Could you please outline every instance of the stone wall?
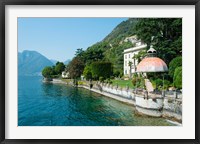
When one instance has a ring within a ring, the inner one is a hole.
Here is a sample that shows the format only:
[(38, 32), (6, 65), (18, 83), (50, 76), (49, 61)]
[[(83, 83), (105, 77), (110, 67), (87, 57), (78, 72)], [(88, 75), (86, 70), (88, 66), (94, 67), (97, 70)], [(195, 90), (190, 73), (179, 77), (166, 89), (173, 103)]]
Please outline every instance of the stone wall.
[(163, 117), (164, 117), (177, 120), (177, 121), (182, 122), (182, 99), (170, 97), (166, 97), (164, 98), (163, 107)]
[(133, 90), (132, 90), (128, 88), (124, 88), (116, 86), (109, 85), (109, 84), (98, 83), (94, 85), (93, 88), (102, 90), (102, 91), (113, 94), (120, 97), (127, 99), (134, 100), (135, 102), (135, 97), (133, 93)]
[(81, 87), (83, 87), (91, 90), (92, 91), (96, 92), (120, 101), (126, 102), (135, 106), (138, 113), (150, 116), (159, 117), (166, 117), (166, 118), (180, 122), (182, 121), (182, 94), (176, 95), (165, 95), (165, 98), (161, 95), (155, 94), (151, 94), (147, 95), (147, 93), (143, 93), (135, 92), (132, 89), (109, 85), (110, 84), (99, 83), (95, 83), (91, 89), (88, 84)]

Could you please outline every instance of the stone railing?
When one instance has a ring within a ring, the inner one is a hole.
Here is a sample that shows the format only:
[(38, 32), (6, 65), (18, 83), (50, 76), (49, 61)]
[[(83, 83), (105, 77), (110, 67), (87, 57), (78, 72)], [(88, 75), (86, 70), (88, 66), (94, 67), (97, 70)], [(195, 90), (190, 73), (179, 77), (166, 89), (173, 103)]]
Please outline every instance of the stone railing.
[(130, 99), (135, 100), (134, 94), (132, 89), (128, 88), (130, 87), (123, 88), (119, 86), (114, 86), (110, 84), (97, 82), (97, 83), (94, 84), (93, 87), (95, 89), (109, 93), (110, 93), (117, 96), (122, 97), (126, 99)]
[(146, 115), (159, 117), (163, 116), (171, 119), (175, 119), (176, 121), (181, 122), (182, 120), (182, 93), (172, 92), (165, 92), (164, 94), (160, 92), (158, 93), (148, 93), (147, 91), (140, 89), (134, 90), (128, 87), (124, 88), (119, 86), (113, 86), (112, 84), (96, 82), (91, 83), (93, 84), (92, 88), (90, 88), (90, 83), (86, 83), (85, 85), (88, 89), (95, 90), (100, 93), (105, 93), (112, 94), (117, 100), (119, 97), (129, 101), (133, 101), (135, 105), (138, 112)]

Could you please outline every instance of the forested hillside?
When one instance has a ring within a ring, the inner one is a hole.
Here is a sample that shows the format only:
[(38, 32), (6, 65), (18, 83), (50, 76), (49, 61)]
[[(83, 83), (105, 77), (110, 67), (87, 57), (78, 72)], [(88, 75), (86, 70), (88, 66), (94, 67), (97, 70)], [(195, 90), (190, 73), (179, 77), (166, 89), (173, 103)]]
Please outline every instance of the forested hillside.
[(109, 35), (105, 37), (102, 41), (95, 44), (88, 48), (85, 52), (86, 56), (88, 54), (89, 56), (92, 52), (96, 57), (99, 53), (99, 55), (103, 55), (102, 59), (104, 60), (112, 63), (114, 68), (114, 73), (121, 73), (122, 76), (123, 72), (123, 50), (125, 49), (133, 46), (131, 42), (124, 42), (125, 38), (128, 37), (135, 35), (134, 28), (138, 20), (133, 18), (131, 18), (121, 23), (115, 28), (113, 30)]

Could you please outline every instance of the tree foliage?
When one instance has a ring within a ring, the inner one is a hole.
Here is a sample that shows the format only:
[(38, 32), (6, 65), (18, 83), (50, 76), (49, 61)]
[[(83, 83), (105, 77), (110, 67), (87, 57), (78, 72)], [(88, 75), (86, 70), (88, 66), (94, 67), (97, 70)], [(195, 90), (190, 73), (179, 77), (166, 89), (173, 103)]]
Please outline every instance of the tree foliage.
[(141, 75), (135, 74), (134, 73), (131, 83), (132, 81), (133, 86), (137, 88), (144, 88), (145, 84), (144, 83), (144, 79)]
[(54, 69), (57, 75), (58, 73), (59, 75), (65, 70), (65, 66), (63, 62), (57, 62), (55, 67), (54, 68)]
[(86, 79), (87, 80), (88, 80), (92, 79), (92, 75), (91, 68), (89, 65), (86, 65), (84, 69), (83, 74)]
[[(135, 29), (136, 34), (138, 37), (140, 39), (147, 44), (148, 49), (152, 43), (157, 51), (159, 57), (163, 59), (168, 64), (174, 58), (182, 54), (182, 19), (180, 18), (145, 18), (143, 19), (138, 19), (138, 23), (136, 24)], [(153, 36), (153, 41), (152, 39)]]
[(98, 77), (103, 77), (104, 79), (109, 78), (112, 74), (113, 70), (112, 68), (112, 64), (109, 62), (93, 62), (91, 65), (91, 70), (92, 76), (93, 78), (98, 80), (100, 78)]
[(173, 80), (174, 78), (174, 86), (177, 88), (181, 89), (182, 87), (182, 67), (178, 67), (175, 69), (174, 76)]
[(84, 68), (84, 64), (83, 60), (79, 57), (74, 57), (70, 63), (69, 64), (67, 68), (68, 72), (69, 72), (69, 76), (74, 79), (76, 79), (81, 76), (81, 75), (83, 72)]
[(176, 68), (182, 66), (182, 58), (183, 57), (179, 56), (175, 58), (169, 63), (169, 73), (170, 77), (174, 78), (172, 77), (174, 77), (174, 73)]
[(135, 66), (136, 60), (138, 64), (146, 55), (146, 51), (144, 50), (142, 50), (137, 53), (139, 54), (135, 54), (132, 59), (135, 61), (133, 63)]
[(100, 49), (95, 49), (91, 50), (93, 49), (88, 49), (88, 50), (84, 52), (83, 57), (82, 57), (84, 62), (86, 63), (84, 64), (90, 64), (95, 61), (101, 61), (104, 57), (103, 51)]
[(51, 78), (52, 73), (53, 75), (53, 71), (52, 67), (48, 66), (49, 67), (45, 67), (42, 71), (42, 73), (43, 77), (47, 78)]
[(120, 23), (109, 35), (105, 37), (104, 41), (111, 43), (115, 45), (116, 44), (120, 44), (118, 43), (124, 39), (129, 36), (133, 36), (135, 34), (134, 29), (134, 27), (138, 20), (134, 18), (129, 18), (129, 19)]
[(85, 51), (81, 48), (78, 48), (75, 53), (76, 58), (78, 55), (78, 57), (82, 57), (84, 52)]

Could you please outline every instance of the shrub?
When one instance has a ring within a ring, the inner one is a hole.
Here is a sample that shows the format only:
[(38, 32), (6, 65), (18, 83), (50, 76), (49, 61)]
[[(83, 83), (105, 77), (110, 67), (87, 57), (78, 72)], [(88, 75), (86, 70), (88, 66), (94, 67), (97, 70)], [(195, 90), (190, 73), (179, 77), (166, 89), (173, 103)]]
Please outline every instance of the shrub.
[(144, 88), (145, 86), (144, 82), (144, 78), (140, 75), (141, 76), (135, 75), (134, 74), (132, 81), (133, 86), (141, 88)]
[(175, 69), (173, 81), (175, 87), (179, 89), (183, 88), (182, 87), (182, 67), (179, 67)]
[[(159, 89), (159, 90), (163, 90), (163, 80), (159, 78), (155, 80), (151, 80), (153, 87)], [(165, 80), (164, 81), (164, 88), (166, 91), (169, 87), (171, 83), (169, 82), (171, 81)]]
[(92, 75), (90, 66), (89, 65), (85, 65), (87, 66), (84, 68), (83, 74), (86, 79), (87, 80), (88, 80), (92, 79)]
[(107, 80), (106, 78), (106, 83), (112, 84), (112, 80), (108, 78)]
[(114, 71), (113, 74), (115, 77), (119, 77), (120, 75), (120, 71)]
[(78, 81), (78, 85), (83, 85), (86, 84), (82, 81)]
[(167, 90), (171, 84), (170, 81), (166, 80), (164, 80), (164, 89)]
[(163, 83), (163, 80), (158, 78), (158, 79), (155, 80), (156, 88), (162, 87)]
[(182, 57), (180, 56), (178, 57), (177, 57), (173, 59), (172, 60), (169, 64), (169, 74), (172, 79), (174, 77), (174, 73), (176, 68), (182, 66)]
[(104, 77), (99, 77), (99, 81), (102, 82), (104, 81)]
[(112, 64), (109, 62), (93, 62), (91, 65), (91, 69), (92, 77), (95, 79), (99, 79), (99, 77), (109, 78), (112, 74)]
[(112, 76), (109, 78), (114, 79), (114, 76)]

